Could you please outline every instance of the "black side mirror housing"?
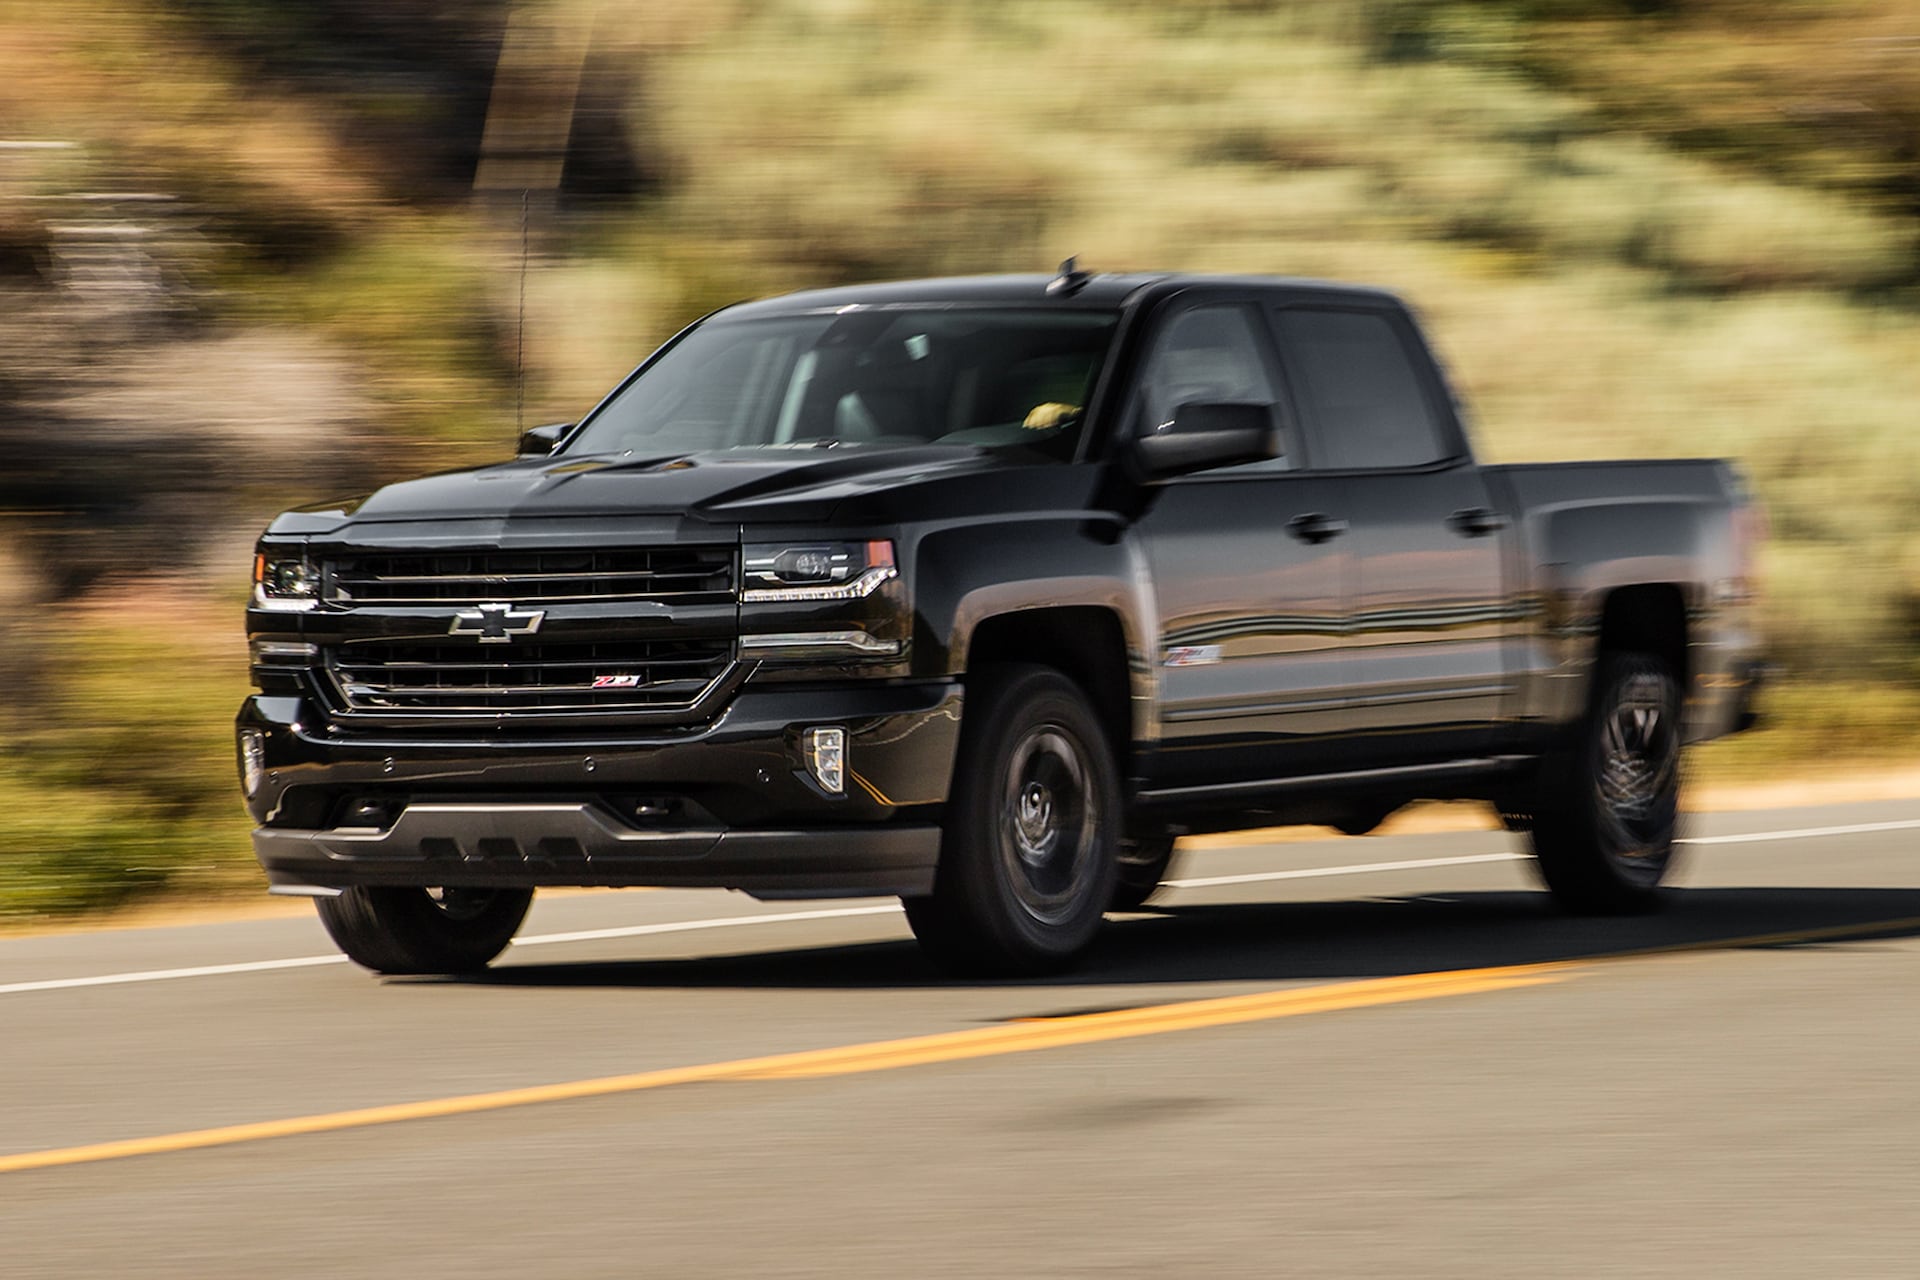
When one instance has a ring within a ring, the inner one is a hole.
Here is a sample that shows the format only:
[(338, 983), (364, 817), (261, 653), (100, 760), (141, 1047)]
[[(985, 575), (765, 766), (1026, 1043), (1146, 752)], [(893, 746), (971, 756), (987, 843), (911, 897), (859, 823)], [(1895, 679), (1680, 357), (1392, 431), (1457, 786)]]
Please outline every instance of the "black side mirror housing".
[(550, 455), (558, 442), (576, 424), (570, 423), (554, 423), (535, 427), (522, 432), (518, 438), (517, 457), (542, 457)]
[(1280, 438), (1270, 404), (1193, 402), (1180, 405), (1169, 422), (1135, 440), (1133, 448), (1138, 468), (1145, 479), (1156, 480), (1232, 465), (1275, 458), (1280, 455)]

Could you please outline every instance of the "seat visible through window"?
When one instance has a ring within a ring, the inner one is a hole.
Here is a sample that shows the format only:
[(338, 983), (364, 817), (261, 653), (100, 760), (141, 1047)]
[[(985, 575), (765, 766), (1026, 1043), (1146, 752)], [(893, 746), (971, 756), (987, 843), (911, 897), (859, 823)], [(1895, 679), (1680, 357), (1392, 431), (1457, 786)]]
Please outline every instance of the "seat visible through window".
[(1245, 309), (1224, 305), (1197, 308), (1175, 318), (1163, 335), (1146, 371), (1146, 417), (1141, 429), (1151, 431), (1171, 420), (1178, 407), (1187, 403), (1241, 403), (1272, 404), (1276, 397)]

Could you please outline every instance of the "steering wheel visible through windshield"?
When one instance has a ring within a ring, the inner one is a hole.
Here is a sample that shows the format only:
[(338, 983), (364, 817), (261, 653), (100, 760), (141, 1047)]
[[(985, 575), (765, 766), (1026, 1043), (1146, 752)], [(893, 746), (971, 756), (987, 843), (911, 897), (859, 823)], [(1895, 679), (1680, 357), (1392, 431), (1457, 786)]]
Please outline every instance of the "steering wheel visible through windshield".
[(738, 320), (717, 317), (685, 335), (592, 415), (565, 452), (677, 454), (716, 450), (874, 445), (964, 444), (979, 447), (1026, 447), (1060, 460), (1071, 459), (1094, 385), (1118, 322), (1112, 312), (1005, 308), (861, 309), (846, 312)]

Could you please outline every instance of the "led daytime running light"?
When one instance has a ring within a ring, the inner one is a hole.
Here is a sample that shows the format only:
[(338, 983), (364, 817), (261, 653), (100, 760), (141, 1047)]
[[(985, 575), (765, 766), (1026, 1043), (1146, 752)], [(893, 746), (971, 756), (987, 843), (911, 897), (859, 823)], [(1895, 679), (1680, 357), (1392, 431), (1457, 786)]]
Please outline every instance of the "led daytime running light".
[(867, 569), (858, 577), (847, 583), (773, 588), (749, 588), (742, 593), (742, 601), (749, 603), (849, 600), (867, 597), (886, 582), (898, 576), (897, 570), (889, 564)]

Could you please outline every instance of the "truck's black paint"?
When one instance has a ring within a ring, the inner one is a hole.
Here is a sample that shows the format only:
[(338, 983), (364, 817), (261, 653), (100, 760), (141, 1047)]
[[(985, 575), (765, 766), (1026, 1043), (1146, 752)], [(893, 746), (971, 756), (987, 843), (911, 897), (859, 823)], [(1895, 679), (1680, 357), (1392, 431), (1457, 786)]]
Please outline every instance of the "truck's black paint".
[[(359, 885), (708, 884), (776, 894), (926, 893), (932, 883), (970, 674), (1007, 661), (1053, 665), (1078, 682), (1108, 729), (1137, 835), (1316, 821), (1362, 829), (1410, 798), (1471, 796), (1509, 805), (1539, 760), (1585, 712), (1597, 655), (1610, 643), (1663, 653), (1682, 676), (1689, 741), (1741, 727), (1759, 666), (1749, 618), (1739, 479), (1718, 460), (1483, 468), (1475, 463), (1443, 377), (1402, 303), (1374, 289), (1265, 278), (1096, 276), (1056, 298), (1042, 276), (918, 282), (804, 293), (728, 309), (727, 319), (834, 312), (847, 307), (1041, 305), (1117, 311), (1120, 325), (1070, 461), (957, 445), (699, 454), (676, 459), (576, 457), (564, 435), (554, 453), (393, 485), (359, 501), (286, 513), (265, 532), (262, 553), (326, 559), (358, 552), (892, 541), (900, 577), (862, 601), (631, 607), (602, 602), (549, 606), (541, 638), (571, 642), (757, 636), (846, 626), (898, 649), (891, 655), (772, 662), (745, 651), (686, 714), (346, 715), (319, 661), (262, 660), (238, 727), (259, 736), (255, 848), (275, 884), (330, 889)], [(1261, 316), (1283, 463), (1155, 478), (1132, 443), (1144, 353), (1185, 311), (1224, 304)], [(1384, 316), (1404, 337), (1445, 438), (1441, 455), (1404, 468), (1326, 467), (1335, 452), (1302, 404), (1299, 364), (1273, 337), (1280, 311), (1305, 306)], [(249, 610), (252, 641), (328, 646), (445, 639), (451, 615), (490, 597), (444, 604)], [(806, 775), (798, 735), (813, 724), (847, 728), (850, 786), (829, 796)]]

